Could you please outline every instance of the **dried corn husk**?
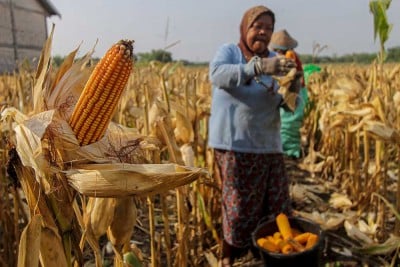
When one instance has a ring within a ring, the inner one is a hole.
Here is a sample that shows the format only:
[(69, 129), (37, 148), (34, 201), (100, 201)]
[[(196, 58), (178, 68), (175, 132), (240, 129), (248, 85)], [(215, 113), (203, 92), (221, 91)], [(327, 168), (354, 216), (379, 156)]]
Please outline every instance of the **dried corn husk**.
[(360, 96), (361, 94), (364, 90), (363, 86), (360, 82), (353, 78), (346, 75), (341, 75), (343, 76), (338, 76), (331, 88), (330, 93), (331, 96), (333, 101), (342, 102), (346, 103), (349, 102), (357, 102), (360, 100)]
[(2, 113), (3, 118), (15, 121), (14, 130), (16, 133), (16, 147), (19, 155), (24, 166), (32, 167), (35, 171), (38, 182), (50, 168), (49, 163), (44, 154), (42, 140), (47, 135), (52, 137), (52, 146), (56, 147), (62, 156), (64, 162), (76, 162), (89, 161), (105, 163), (106, 162), (120, 161), (122, 156), (128, 156), (129, 152), (124, 153), (120, 149), (132, 147), (135, 141), (140, 141), (137, 151), (141, 151), (143, 146), (147, 146), (150, 144), (158, 145), (158, 140), (154, 138), (145, 137), (137, 132), (137, 129), (125, 127), (119, 124), (114, 123), (110, 123), (107, 131), (104, 137), (99, 141), (89, 145), (80, 147), (78, 141), (74, 135), (72, 130), (67, 121), (60, 117), (60, 114), (54, 110), (45, 111), (29, 117), (23, 116), (23, 114), (14, 108), (7, 108)]
[(285, 104), (293, 112), (296, 108), (296, 101), (298, 96), (298, 92), (293, 92), (289, 89), (295, 79), (297, 71), (296, 68), (292, 68), (285, 76), (273, 76), (273, 77), (278, 83), (280, 87), (279, 88), (278, 93), (282, 95), (284, 105)]
[(204, 169), (177, 165), (175, 164), (131, 164), (115, 163), (113, 164), (90, 164), (80, 165), (76, 168), (65, 171), (67, 177), (71, 186), (83, 195), (97, 197), (121, 197), (131, 195), (141, 196), (161, 193), (192, 182), (207, 173)]
[(334, 192), (329, 200), (330, 207), (331, 206), (336, 209), (345, 209), (352, 208), (350, 207), (354, 204), (352, 202), (347, 195), (343, 194), (335, 193)]
[(121, 254), (122, 245), (129, 244), (136, 222), (137, 214), (137, 210), (135, 202), (133, 197), (123, 197), (115, 199), (115, 206), (112, 212), (113, 216), (113, 219), (107, 231), (108, 238), (116, 250)]
[(86, 209), (88, 213), (88, 218), (90, 221), (87, 227), (90, 227), (96, 240), (106, 233), (108, 228), (111, 224), (113, 220), (114, 213), (113, 212), (115, 205), (115, 198), (89, 198)]
[(185, 166), (195, 166), (195, 157), (193, 149), (191, 145), (189, 144), (185, 144), (181, 146), (180, 149), (184, 163)]
[(341, 227), (343, 227), (343, 224), (346, 219), (353, 219), (355, 216), (355, 214), (351, 212), (339, 213), (331, 212), (327, 212), (321, 213), (317, 211), (314, 211), (310, 213), (302, 211), (295, 211), (295, 215), (297, 215), (310, 220), (320, 225), (323, 230), (336, 230)]
[(180, 105), (176, 103), (172, 102), (171, 105), (171, 110), (175, 110), (176, 122), (176, 126), (174, 130), (174, 133), (176, 140), (177, 143), (181, 143), (186, 144), (194, 141), (194, 133), (192, 125), (191, 118), (189, 117), (194, 117), (194, 115), (188, 114), (187, 113), (183, 106)]
[(313, 192), (313, 185), (308, 185), (296, 183), (291, 186), (291, 196), (294, 202), (307, 202), (309, 203), (311, 201), (317, 204), (318, 206), (323, 205), (324, 201), (318, 195)]

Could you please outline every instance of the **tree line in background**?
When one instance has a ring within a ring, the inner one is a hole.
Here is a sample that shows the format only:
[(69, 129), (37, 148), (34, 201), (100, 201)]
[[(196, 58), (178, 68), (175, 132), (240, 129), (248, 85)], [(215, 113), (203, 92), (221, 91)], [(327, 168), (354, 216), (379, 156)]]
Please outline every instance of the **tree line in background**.
[[(356, 53), (348, 54), (341, 56), (321, 56), (316, 54), (312, 55), (300, 54), (301, 59), (304, 64), (313, 63), (355, 63), (368, 64), (377, 58), (378, 52), (376, 53)], [(393, 62), (400, 62), (400, 46), (395, 47), (387, 49), (387, 57), (385, 61), (386, 63)]]
[[(304, 64), (315, 63), (353, 63), (368, 64), (377, 58), (377, 53), (354, 53), (341, 56), (322, 56), (315, 54), (300, 54), (300, 58)], [(168, 51), (160, 49), (155, 50), (151, 50), (150, 52), (140, 53), (135, 54), (135, 61), (139, 64), (145, 64), (152, 61), (159, 61), (164, 63), (178, 61), (185, 65), (208, 65), (208, 62), (191, 62), (187, 60), (179, 60), (173, 59), (172, 53)], [(390, 48), (387, 51), (387, 55), (386, 62), (400, 62), (400, 46), (396, 47)], [(55, 65), (59, 66), (64, 59), (64, 57), (57, 55), (53, 59)], [(97, 62), (98, 58), (97, 58), (92, 59)]]

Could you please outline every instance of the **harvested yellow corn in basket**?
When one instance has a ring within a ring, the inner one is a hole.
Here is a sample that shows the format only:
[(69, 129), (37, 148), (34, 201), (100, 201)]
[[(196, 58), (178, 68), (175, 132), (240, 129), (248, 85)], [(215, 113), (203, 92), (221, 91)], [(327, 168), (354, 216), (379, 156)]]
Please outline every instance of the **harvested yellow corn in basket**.
[(298, 252), (302, 252), (312, 248), (318, 243), (319, 237), (318, 235), (310, 232), (300, 232), (296, 229), (291, 227), (288, 217), (285, 214), (281, 213), (276, 216), (276, 224), (279, 230), (273, 234), (266, 236), (261, 237), (257, 239), (257, 245), (262, 248), (270, 252), (274, 253), (289, 254)]
[(129, 40), (121, 40), (115, 44), (108, 50), (103, 58), (99, 61), (86, 84), (69, 121), (69, 123), (75, 134), (81, 146), (87, 145), (96, 142), (102, 138), (108, 126), (112, 116), (119, 102), (120, 97), (125, 88), (133, 67), (133, 41)]

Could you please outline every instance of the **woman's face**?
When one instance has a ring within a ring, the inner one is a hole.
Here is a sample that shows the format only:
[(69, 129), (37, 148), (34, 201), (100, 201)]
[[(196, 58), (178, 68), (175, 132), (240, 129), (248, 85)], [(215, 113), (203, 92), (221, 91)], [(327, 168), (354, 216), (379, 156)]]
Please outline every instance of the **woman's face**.
[(256, 19), (250, 27), (247, 32), (246, 39), (247, 46), (256, 54), (261, 54), (266, 51), (272, 35), (274, 27), (273, 21), (271, 16), (264, 14)]

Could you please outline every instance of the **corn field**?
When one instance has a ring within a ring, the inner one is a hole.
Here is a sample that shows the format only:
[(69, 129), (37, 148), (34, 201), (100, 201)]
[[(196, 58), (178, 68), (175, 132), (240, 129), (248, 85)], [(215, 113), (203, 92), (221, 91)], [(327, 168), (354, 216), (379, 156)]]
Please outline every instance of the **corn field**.
[[(212, 152), (207, 146), (207, 128), (211, 98), (211, 90), (207, 67), (186, 67), (178, 63), (163, 64), (156, 62), (134, 67), (108, 129), (106, 137), (83, 150), (71, 138), (71, 129), (65, 125), (62, 114), (71, 111), (77, 101), (76, 94), (81, 92), (94, 67), (91, 63), (91, 50), (82, 58), (76, 59), (77, 50), (72, 52), (58, 69), (51, 66), (51, 37), (45, 45), (39, 67), (36, 71), (21, 69), (18, 73), (0, 76), (0, 102), (2, 106), (1, 140), (0, 221), (0, 266), (48, 266), (97, 266), (216, 266), (220, 248), (221, 229), (219, 175), (214, 165)], [(368, 266), (394, 266), (399, 263), (400, 197), (399, 183), (400, 135), (400, 65), (378, 64), (373, 62), (369, 65), (323, 65), (322, 72), (311, 75), (308, 86), (309, 101), (301, 132), (304, 155), (295, 165), (306, 174), (292, 181), (291, 192), (296, 214), (319, 223), (327, 233), (328, 247), (336, 253)], [(112, 245), (111, 253), (104, 250), (106, 243)], [(341, 261), (331, 257), (329, 265)], [(129, 185), (125, 176), (135, 177)]]

